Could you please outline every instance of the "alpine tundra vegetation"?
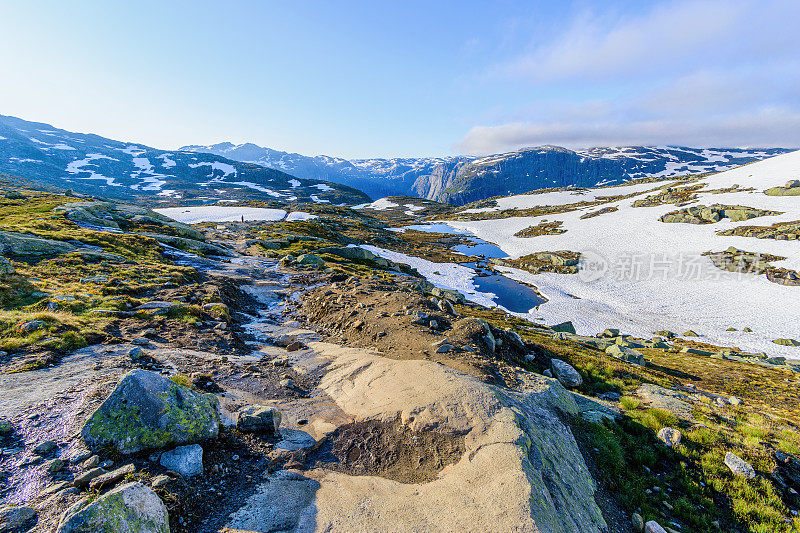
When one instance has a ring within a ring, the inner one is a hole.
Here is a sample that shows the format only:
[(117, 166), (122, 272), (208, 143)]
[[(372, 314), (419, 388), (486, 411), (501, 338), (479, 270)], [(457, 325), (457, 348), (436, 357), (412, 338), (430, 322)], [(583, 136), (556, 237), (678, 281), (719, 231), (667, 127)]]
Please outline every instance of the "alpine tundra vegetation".
[(800, 533), (800, 202), (799, 3), (790, 1), (510, 2), (501, 3), (192, 3), (8, 3), (2, 7), (0, 114), (0, 533), (524, 532), (529, 533)]

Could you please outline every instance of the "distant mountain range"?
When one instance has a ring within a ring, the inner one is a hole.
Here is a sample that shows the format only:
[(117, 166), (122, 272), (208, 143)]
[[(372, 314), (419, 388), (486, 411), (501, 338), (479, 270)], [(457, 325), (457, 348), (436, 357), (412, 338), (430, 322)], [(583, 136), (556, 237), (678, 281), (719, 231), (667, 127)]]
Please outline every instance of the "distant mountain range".
[(524, 193), (535, 189), (572, 186), (585, 187), (620, 183), (634, 178), (716, 172), (790, 151), (784, 148), (736, 149), (672, 147), (630, 147), (571, 150), (550, 145), (483, 157), (462, 156), (435, 158), (346, 159), (326, 156), (307, 156), (246, 144), (223, 143), (207, 146), (191, 145), (175, 151), (161, 150), (135, 143), (117, 141), (91, 134), (74, 133), (45, 124), (0, 115), (0, 172), (34, 182), (93, 195), (158, 204), (249, 200), (356, 204), (387, 196), (415, 196), (452, 204), (464, 204), (494, 196)]
[(306, 178), (298, 178), (281, 171), (208, 153), (159, 150), (135, 143), (121, 142), (90, 134), (73, 133), (46, 124), (26, 121), (18, 118), (0, 115), (0, 173), (49, 186), (109, 198), (144, 201), (150, 203), (196, 203), (222, 200), (229, 201), (258, 200), (264, 201), (354, 204), (370, 200), (362, 192), (341, 184)]
[(646, 176), (671, 176), (723, 171), (744, 164), (791, 151), (783, 148), (735, 149), (723, 148), (657, 147), (640, 146), (573, 150), (552, 146), (527, 148), (512, 152), (482, 157), (463, 156), (439, 158), (346, 159), (326, 156), (309, 156), (279, 151), (249, 143), (237, 145), (226, 142), (207, 146), (191, 145), (180, 149), (197, 153), (208, 153), (280, 170), (300, 177), (326, 180), (358, 188), (374, 198), (396, 195), (417, 196), (446, 203), (463, 204), (494, 196), (521, 193), (543, 188), (574, 186), (586, 187), (618, 183)]

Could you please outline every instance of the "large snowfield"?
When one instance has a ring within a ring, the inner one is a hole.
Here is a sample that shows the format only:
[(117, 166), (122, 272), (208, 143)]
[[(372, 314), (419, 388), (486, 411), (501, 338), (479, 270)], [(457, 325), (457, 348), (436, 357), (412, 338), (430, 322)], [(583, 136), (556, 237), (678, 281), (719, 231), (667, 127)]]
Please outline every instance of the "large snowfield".
[(317, 217), (315, 215), (303, 212), (292, 212), (287, 215), (287, 211), (280, 209), (257, 208), (253, 207), (219, 206), (195, 206), (190, 207), (159, 208), (154, 211), (180, 222), (191, 224), (206, 222), (263, 221), (279, 221), (283, 220), (292, 221), (308, 220)]
[[(511, 268), (502, 268), (510, 278), (536, 285), (550, 301), (540, 306), (541, 319), (550, 324), (571, 320), (579, 334), (595, 334), (610, 326), (638, 336), (648, 337), (658, 330), (669, 329), (679, 334), (692, 329), (705, 341), (724, 346), (737, 346), (744, 350), (800, 359), (800, 348), (780, 346), (771, 341), (780, 338), (800, 338), (800, 287), (770, 283), (764, 275), (731, 273), (717, 269), (703, 252), (724, 250), (731, 246), (745, 251), (767, 253), (787, 258), (772, 265), (800, 270), (800, 242), (717, 235), (719, 231), (744, 225), (768, 226), (778, 222), (800, 220), (800, 196), (766, 196), (763, 191), (800, 177), (800, 150), (703, 178), (705, 189), (721, 189), (737, 184), (756, 191), (701, 195), (696, 205), (724, 204), (766, 209), (785, 213), (738, 222), (725, 219), (713, 224), (699, 225), (660, 222), (659, 217), (678, 208), (674, 204), (633, 208), (632, 203), (659, 185), (655, 184), (597, 189), (578, 195), (566, 192), (514, 196), (498, 201), (502, 209), (573, 203), (586, 199), (642, 191), (639, 196), (601, 206), (617, 206), (618, 211), (582, 220), (580, 216), (599, 207), (590, 207), (562, 214), (470, 221), (447, 221), (451, 225), (497, 245), (514, 258), (541, 251), (572, 250), (585, 255), (579, 275), (534, 274)], [(514, 233), (543, 221), (561, 221), (566, 233), (525, 238), (515, 237)], [(753, 333), (742, 333), (744, 327), (752, 328)]]

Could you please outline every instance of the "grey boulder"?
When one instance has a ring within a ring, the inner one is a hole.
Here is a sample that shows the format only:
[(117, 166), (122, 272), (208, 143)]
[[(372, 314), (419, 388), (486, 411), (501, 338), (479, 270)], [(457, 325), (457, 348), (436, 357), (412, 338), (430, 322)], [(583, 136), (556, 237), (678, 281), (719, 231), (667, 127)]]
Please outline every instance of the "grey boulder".
[(87, 505), (74, 506), (63, 515), (56, 533), (92, 533), (108, 531), (147, 533), (170, 533), (167, 509), (159, 497), (149, 488), (137, 482), (123, 485), (114, 489)]
[(554, 377), (566, 387), (576, 387), (582, 385), (582, 378), (579, 372), (573, 367), (564, 361), (559, 359), (551, 359), (551, 370)]
[(754, 479), (756, 475), (755, 471), (750, 464), (731, 452), (727, 452), (723, 463), (736, 475), (745, 477), (748, 479)]
[(203, 450), (201, 446), (197, 444), (181, 446), (169, 451), (163, 453), (160, 458), (160, 464), (166, 468), (180, 474), (185, 477), (189, 477), (203, 473)]
[(83, 428), (81, 434), (87, 446), (93, 449), (112, 444), (120, 453), (129, 454), (144, 450), (199, 442), (217, 436), (219, 429), (219, 402), (215, 396), (196, 392), (180, 385), (157, 373), (143, 370), (134, 370), (123, 378), (112, 393), (89, 418)]

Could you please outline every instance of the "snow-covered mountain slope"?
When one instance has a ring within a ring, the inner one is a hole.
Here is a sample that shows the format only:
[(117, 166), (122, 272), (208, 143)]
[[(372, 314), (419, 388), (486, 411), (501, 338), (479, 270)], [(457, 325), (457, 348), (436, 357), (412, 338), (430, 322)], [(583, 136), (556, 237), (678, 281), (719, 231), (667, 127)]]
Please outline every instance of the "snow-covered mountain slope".
[(283, 172), (206, 153), (159, 150), (142, 145), (117, 141), (90, 134), (74, 133), (48, 125), (0, 115), (0, 173), (82, 193), (127, 200), (146, 199), (152, 202), (230, 200), (267, 200), (285, 202), (363, 203), (369, 199), (361, 192), (345, 186), (312, 179), (297, 178)]
[(620, 183), (635, 178), (651, 176), (672, 176), (722, 171), (744, 164), (789, 151), (781, 148), (755, 149), (731, 149), (672, 147), (638, 147), (594, 148), (575, 151), (553, 146), (545, 146), (482, 157), (406, 158), (348, 160), (341, 158), (325, 156), (311, 157), (274, 150), (250, 143), (242, 144), (221, 143), (207, 146), (185, 146), (182, 150), (220, 155), (232, 159), (261, 165), (306, 178), (322, 179), (349, 185), (364, 191), (374, 199), (387, 196), (402, 195), (418, 196), (446, 203), (463, 204), (499, 195), (506, 195), (550, 187), (579, 186), (584, 187)]
[[(790, 183), (800, 178), (800, 150), (692, 181), (667, 181), (585, 190), (567, 190), (500, 198), (495, 206), (460, 211), (448, 224), (501, 247), (513, 259), (537, 252), (566, 250), (581, 253), (579, 274), (538, 273), (506, 266), (497, 267), (512, 278), (535, 285), (549, 301), (530, 311), (529, 318), (552, 324), (571, 320), (580, 334), (595, 334), (609, 327), (647, 338), (662, 329), (680, 334), (692, 330), (700, 334), (699, 341), (799, 359), (800, 348), (774, 343), (778, 339), (800, 339), (800, 195), (800, 182)], [(663, 217), (670, 212), (711, 205), (732, 207), (693, 210), (698, 216)], [(522, 237), (519, 232), (533, 227), (537, 230), (525, 232), (536, 236)], [(714, 260), (726, 264), (728, 269), (717, 267)]]
[(300, 177), (327, 180), (357, 188), (374, 198), (412, 193), (415, 182), (419, 176), (432, 173), (435, 168), (457, 158), (412, 158), (366, 159), (347, 160), (342, 158), (326, 156), (309, 156), (275, 150), (250, 143), (235, 145), (228, 142), (211, 145), (191, 145), (182, 147), (181, 150), (203, 153), (210, 153), (236, 160), (260, 165), (280, 170)]

